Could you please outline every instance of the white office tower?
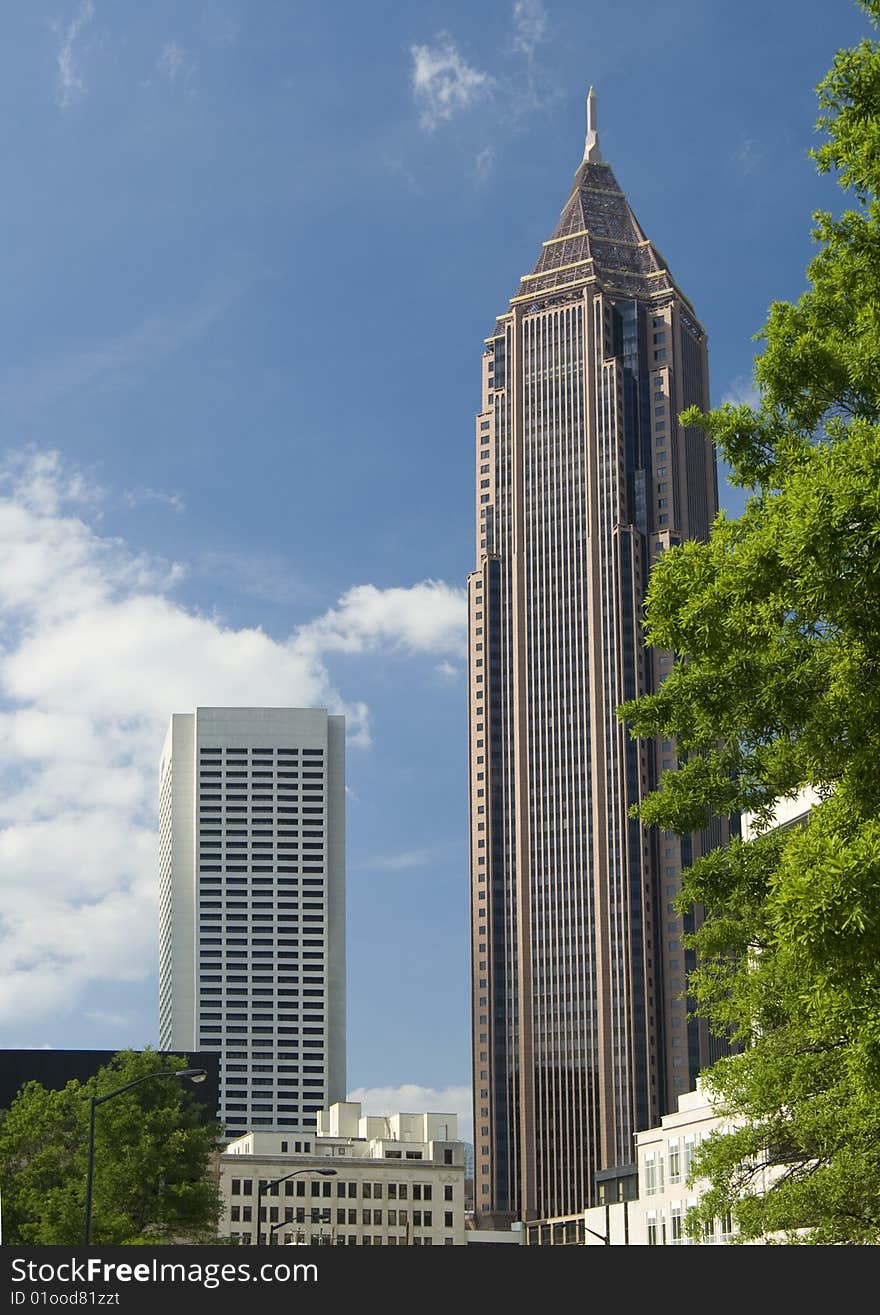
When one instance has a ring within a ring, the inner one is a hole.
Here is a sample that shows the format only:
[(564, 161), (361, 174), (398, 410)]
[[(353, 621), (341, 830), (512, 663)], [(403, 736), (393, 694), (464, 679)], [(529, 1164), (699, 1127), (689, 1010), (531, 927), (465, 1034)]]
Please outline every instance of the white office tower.
[(216, 1051), (221, 1055), (219, 1119), (232, 1137), (254, 1128), (315, 1128), (317, 1113), (345, 1097), (344, 718), (319, 710), (284, 708), (197, 708), (195, 713), (173, 714), (160, 761), (160, 1049), (185, 1052)]

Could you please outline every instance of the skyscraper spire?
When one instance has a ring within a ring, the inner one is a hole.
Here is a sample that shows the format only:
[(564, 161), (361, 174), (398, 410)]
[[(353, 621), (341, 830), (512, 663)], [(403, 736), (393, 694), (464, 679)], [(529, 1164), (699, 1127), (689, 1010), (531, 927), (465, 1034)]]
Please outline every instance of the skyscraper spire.
[(597, 124), (596, 95), (594, 88), (590, 86), (587, 97), (587, 129), (584, 156), (584, 162), (602, 163), (602, 156), (599, 147)]

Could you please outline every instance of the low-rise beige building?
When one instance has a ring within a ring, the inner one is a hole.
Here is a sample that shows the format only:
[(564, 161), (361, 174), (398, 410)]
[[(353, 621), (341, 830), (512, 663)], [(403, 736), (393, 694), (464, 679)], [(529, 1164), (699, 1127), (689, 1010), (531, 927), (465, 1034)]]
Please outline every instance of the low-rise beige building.
[(317, 1115), (317, 1132), (250, 1132), (230, 1143), (220, 1158), (219, 1184), (223, 1203), (220, 1232), (238, 1244), (373, 1245), (465, 1245), (464, 1181), (465, 1147), (457, 1135), (457, 1115), (446, 1113), (398, 1113), (390, 1115), (363, 1115), (359, 1102), (339, 1102)]
[[(633, 1243), (651, 1245), (686, 1245), (692, 1241), (684, 1232), (684, 1219), (688, 1209), (697, 1204), (702, 1184), (687, 1185), (694, 1154), (700, 1143), (712, 1133), (727, 1126), (703, 1091), (698, 1079), (696, 1090), (678, 1097), (678, 1111), (662, 1118), (661, 1125), (638, 1133), (636, 1137), (639, 1178), (639, 1200), (629, 1203)], [(734, 1233), (731, 1219), (728, 1215), (713, 1222), (712, 1228), (704, 1233), (702, 1241), (706, 1243), (727, 1243)]]

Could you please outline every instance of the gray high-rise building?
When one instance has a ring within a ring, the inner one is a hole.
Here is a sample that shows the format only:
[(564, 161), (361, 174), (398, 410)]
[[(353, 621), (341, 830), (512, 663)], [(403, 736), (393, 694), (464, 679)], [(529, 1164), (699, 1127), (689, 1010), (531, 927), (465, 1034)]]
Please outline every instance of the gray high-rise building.
[(683, 866), (726, 834), (720, 821), (686, 841), (643, 828), (628, 812), (677, 761), (673, 741), (634, 742), (615, 714), (620, 703), (660, 686), (674, 656), (645, 648), (641, 625), (649, 571), (658, 554), (687, 538), (706, 538), (717, 507), (716, 459), (711, 443), (700, 430), (681, 427), (676, 417), (687, 405), (709, 406), (706, 334), (653, 243), (646, 237), (599, 148), (594, 94), (590, 89), (585, 154), (555, 230), (484, 344), (481, 409), (476, 422), (476, 570), (469, 576), (470, 720), (475, 1205), (479, 1217), (539, 1218), (573, 1213), (596, 1201), (596, 1173), (633, 1162), (635, 1132), (658, 1122), (718, 1052), (704, 1024), (689, 1021), (683, 993), (690, 958), (681, 948), (682, 921), (671, 907)]
[(160, 1048), (176, 1051), (213, 1051), (219, 1054), (219, 1117), (230, 1137), (255, 1129), (315, 1129), (317, 1113), (346, 1096), (345, 944), (344, 719), (320, 709), (202, 707), (171, 718), (160, 767)]

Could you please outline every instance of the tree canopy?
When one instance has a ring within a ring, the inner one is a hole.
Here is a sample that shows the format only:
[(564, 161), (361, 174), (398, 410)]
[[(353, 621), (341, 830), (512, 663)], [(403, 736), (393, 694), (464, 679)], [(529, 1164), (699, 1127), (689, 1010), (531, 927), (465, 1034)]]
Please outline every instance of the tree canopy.
[[(157, 1077), (96, 1106), (91, 1241), (103, 1245), (214, 1241), (220, 1198), (210, 1172), (218, 1130), (205, 1121), (194, 1089), (184, 1080)], [(104, 1095), (151, 1073), (172, 1073), (187, 1068), (187, 1059), (147, 1051), (121, 1051), (88, 1082), (71, 1081), (61, 1090), (47, 1090), (34, 1080), (24, 1085), (8, 1110), (0, 1113), (0, 1186), (2, 1190), (4, 1243), (22, 1245), (80, 1245), (83, 1233), (91, 1097)]]
[[(706, 1142), (695, 1159), (694, 1172), (710, 1184), (689, 1225), (732, 1211), (743, 1240), (863, 1244), (880, 1242), (880, 235), (880, 44), (869, 39), (840, 52), (817, 91), (825, 140), (813, 154), (820, 172), (834, 170), (851, 206), (838, 217), (814, 215), (817, 252), (807, 269), (808, 288), (797, 303), (772, 302), (754, 368), (760, 403), (684, 413), (682, 423), (704, 427), (750, 496), (739, 519), (718, 515), (708, 542), (687, 542), (665, 554), (651, 575), (646, 611), (647, 642), (675, 652), (677, 660), (661, 688), (619, 709), (634, 736), (675, 738), (679, 764), (637, 810), (643, 821), (682, 833), (700, 828), (710, 814), (750, 814), (747, 833), (695, 863), (684, 875), (679, 909), (703, 905), (706, 920), (689, 940), (700, 966), (688, 980), (697, 1013), (739, 1046), (702, 1076), (730, 1128)], [(773, 829), (774, 809), (809, 786), (820, 799), (803, 826)], [(880, 0), (861, 0), (873, 25), (880, 19)]]

